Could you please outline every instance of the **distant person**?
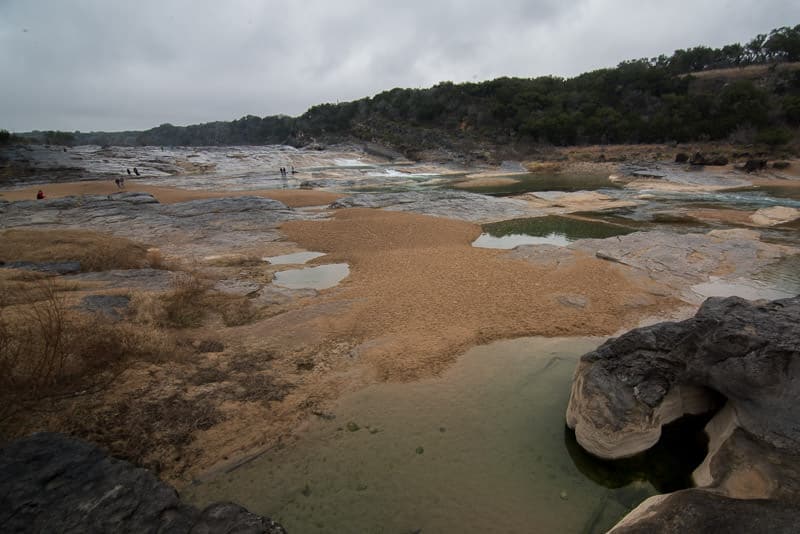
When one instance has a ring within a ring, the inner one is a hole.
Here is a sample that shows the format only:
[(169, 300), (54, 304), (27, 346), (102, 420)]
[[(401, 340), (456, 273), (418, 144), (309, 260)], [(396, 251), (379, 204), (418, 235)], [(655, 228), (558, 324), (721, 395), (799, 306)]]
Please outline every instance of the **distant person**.
[(45, 195), (42, 190), (39, 190), (36, 196), (37, 200), (45, 199), (46, 198)]
[(291, 174), (293, 174), (293, 175), (297, 173), (297, 172), (293, 166), (291, 168)]
[(128, 175), (130, 176), (131, 174), (131, 170), (128, 168), (126, 168), (127, 174)]
[(133, 170), (136, 176), (140, 176), (140, 174), (137, 168), (135, 167), (134, 166)]
[(120, 178), (116, 178), (115, 181), (115, 183), (118, 189), (122, 188), (121, 187), (121, 183)]

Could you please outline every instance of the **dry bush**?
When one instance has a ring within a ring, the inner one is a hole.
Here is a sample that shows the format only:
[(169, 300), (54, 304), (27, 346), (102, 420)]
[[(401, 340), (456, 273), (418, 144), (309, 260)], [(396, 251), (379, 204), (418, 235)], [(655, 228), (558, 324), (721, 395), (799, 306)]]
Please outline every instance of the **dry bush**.
[(192, 464), (197, 452), (190, 448), (196, 431), (207, 430), (224, 418), (213, 403), (204, 399), (189, 399), (177, 394), (159, 397), (156, 385), (151, 385), (114, 402), (77, 408), (69, 416), (66, 430), (72, 434), (97, 443), (106, 448), (114, 455), (160, 473), (168, 466), (172, 475), (179, 475)]
[(38, 289), (41, 284), (48, 283), (56, 292), (66, 292), (80, 290), (80, 284), (63, 280), (50, 274), (33, 271), (8, 269), (0, 269), (0, 306), (7, 306), (31, 304), (46, 297), (46, 293)]
[(234, 386), (235, 390), (231, 392), (236, 400), (253, 402), (258, 401), (267, 406), (272, 401), (279, 401), (283, 400), (293, 388), (293, 385), (279, 380), (268, 374), (248, 374), (239, 377)]
[(209, 291), (210, 283), (192, 272), (179, 272), (174, 276), (172, 290), (162, 295), (150, 294), (136, 294), (131, 301), (134, 312), (134, 320), (139, 323), (169, 328), (185, 328), (201, 326), (209, 312), (218, 313), (226, 327), (238, 326), (250, 323), (263, 318), (263, 309), (255, 306), (251, 300), (244, 296), (230, 295)]
[(218, 267), (236, 267), (259, 266), (263, 266), (265, 263), (263, 259), (254, 255), (238, 254), (227, 254), (209, 258), (205, 262), (206, 264)]
[(221, 315), (223, 323), (228, 327), (239, 326), (251, 323), (262, 318), (262, 310), (254, 305), (252, 301), (244, 296), (237, 296), (217, 294), (210, 298), (210, 306)]
[(32, 304), (21, 306), (0, 302), (0, 421), (31, 408), (43, 399), (70, 395), (102, 386), (114, 377), (124, 363), (132, 359), (157, 361), (172, 353), (174, 344), (169, 337), (158, 331), (123, 323), (114, 323), (68, 309), (55, 281), (49, 279), (31, 286)]
[(160, 249), (156, 248), (148, 248), (145, 255), (147, 263), (151, 268), (156, 269), (168, 269), (165, 261)]
[(201, 325), (206, 313), (205, 294), (209, 284), (193, 273), (177, 273), (173, 280), (173, 290), (162, 297), (164, 315), (162, 324), (178, 328), (196, 327)]
[(140, 324), (166, 328), (183, 328), (200, 326), (205, 318), (207, 309), (206, 294), (209, 283), (192, 272), (177, 272), (173, 278), (171, 290), (164, 294), (145, 293), (135, 294), (132, 299), (131, 304), (133, 320)]
[(80, 261), (82, 271), (99, 271), (113, 269), (129, 269), (147, 266), (147, 248), (143, 245), (124, 238), (86, 230), (62, 230), (58, 229), (40, 230), (12, 229), (0, 233), (0, 261), (29, 261), (33, 262)]

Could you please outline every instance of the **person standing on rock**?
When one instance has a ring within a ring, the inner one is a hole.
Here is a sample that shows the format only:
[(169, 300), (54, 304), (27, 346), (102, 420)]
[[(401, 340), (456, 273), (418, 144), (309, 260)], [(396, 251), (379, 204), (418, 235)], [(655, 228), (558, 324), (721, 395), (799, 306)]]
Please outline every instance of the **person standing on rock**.
[(133, 170), (136, 176), (140, 176), (140, 174), (137, 168), (135, 167), (134, 166)]
[(129, 177), (131, 174), (131, 172), (129, 168), (126, 168), (127, 174)]
[(43, 190), (39, 190), (36, 196), (37, 200), (45, 199), (45, 194), (44, 196)]

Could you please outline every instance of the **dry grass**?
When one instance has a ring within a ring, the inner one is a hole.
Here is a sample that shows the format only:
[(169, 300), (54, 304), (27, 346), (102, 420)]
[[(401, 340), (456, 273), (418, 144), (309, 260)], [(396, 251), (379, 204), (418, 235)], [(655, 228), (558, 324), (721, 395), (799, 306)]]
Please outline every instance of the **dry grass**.
[(224, 418), (213, 402), (200, 398), (191, 399), (176, 393), (165, 396), (160, 392), (156, 384), (152, 384), (113, 402), (77, 407), (73, 409), (65, 422), (65, 431), (104, 446), (117, 456), (160, 473), (167, 469), (173, 475), (179, 475), (191, 466), (198, 453), (191, 447), (196, 432), (209, 429)]
[(176, 273), (173, 279), (173, 290), (161, 298), (163, 309), (163, 314), (160, 323), (163, 325), (177, 328), (196, 327), (201, 325), (206, 315), (205, 296), (209, 284), (194, 273)]
[(210, 282), (192, 272), (177, 272), (174, 277), (172, 290), (163, 295), (149, 294), (138, 294), (133, 297), (134, 320), (142, 324), (153, 325), (164, 328), (193, 328), (201, 326), (210, 314), (218, 314), (224, 325), (229, 327), (247, 324), (263, 318), (263, 310), (253, 304), (251, 300), (244, 296), (231, 295), (210, 291)]
[(24, 303), (0, 301), (0, 423), (30, 408), (43, 399), (70, 395), (100, 387), (112, 379), (124, 363), (133, 359), (156, 361), (171, 353), (173, 348), (170, 338), (160, 331), (127, 324), (115, 324), (96, 320), (92, 317), (68, 308), (56, 282), (50, 279), (29, 284), (26, 293), (30, 301)]
[(113, 269), (130, 269), (148, 266), (147, 247), (127, 239), (85, 230), (39, 230), (13, 229), (0, 233), (0, 261), (26, 261), (35, 262), (80, 261), (82, 271), (99, 271)]

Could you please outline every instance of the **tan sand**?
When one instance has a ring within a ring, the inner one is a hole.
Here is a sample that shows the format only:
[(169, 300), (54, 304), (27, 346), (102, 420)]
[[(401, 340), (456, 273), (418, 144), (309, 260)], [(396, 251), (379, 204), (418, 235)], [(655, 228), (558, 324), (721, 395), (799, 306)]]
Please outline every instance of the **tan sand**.
[[(314, 410), (326, 411), (337, 396), (378, 381), (413, 380), (440, 373), (468, 347), (497, 339), (527, 336), (611, 335), (621, 329), (637, 325), (643, 317), (656, 316), (675, 306), (679, 301), (661, 296), (665, 291), (627, 267), (581, 255), (557, 268), (510, 258), (506, 251), (474, 248), (470, 244), (480, 233), (480, 227), (465, 222), (407, 213), (365, 209), (337, 210), (331, 219), (316, 221), (289, 221), (282, 226), (282, 231), (301, 247), (329, 253), (309, 265), (347, 261), (352, 273), (337, 287), (324, 291), (316, 298), (302, 301), (261, 321), (239, 327), (215, 329), (215, 336), (232, 349), (218, 356), (220, 364), (228, 368), (259, 354), (270, 353), (269, 372), (295, 384), (291, 394), (282, 402), (271, 404), (269, 410), (227, 401), (223, 407), (230, 417), (207, 431), (196, 433), (195, 456), (185, 476), (195, 476), (234, 463), (251, 452), (291, 440)], [(565, 295), (586, 297), (586, 308), (563, 305), (558, 299)], [(298, 362), (313, 362), (313, 372), (298, 371)]]
[[(618, 265), (588, 257), (578, 257), (573, 264), (556, 271), (505, 256), (505, 251), (474, 248), (470, 244), (480, 233), (480, 227), (468, 223), (413, 214), (357, 209), (337, 212), (333, 219), (322, 221), (289, 221), (281, 227), (288, 237), (306, 248), (330, 253), (324, 262), (345, 261), (351, 265), (351, 275), (330, 298), (349, 303), (349, 307), (326, 321), (329, 332), (362, 342), (359, 352), (362, 361), (371, 363), (380, 379), (412, 379), (442, 370), (455, 354), (472, 345), (496, 339), (532, 335), (607, 335), (674, 304), (670, 299), (658, 300), (650, 291), (657, 288)], [(565, 293), (587, 297), (589, 303), (584, 310), (559, 304), (557, 298)]]
[[(190, 190), (171, 187), (157, 186), (138, 183), (133, 180), (127, 180), (125, 191), (150, 193), (162, 203), (167, 204), (202, 199), (247, 196), (257, 196), (277, 200), (291, 207), (326, 205), (343, 196), (335, 193), (315, 190), (285, 189), (273, 190), (269, 189), (245, 191), (220, 191)], [(11, 190), (0, 190), (0, 199), (11, 201), (35, 199), (38, 190), (43, 190), (47, 198), (57, 198), (74, 195), (87, 195), (96, 194), (109, 195), (120, 191), (114, 183), (109, 181), (82, 181), (78, 182), (55, 183)]]

